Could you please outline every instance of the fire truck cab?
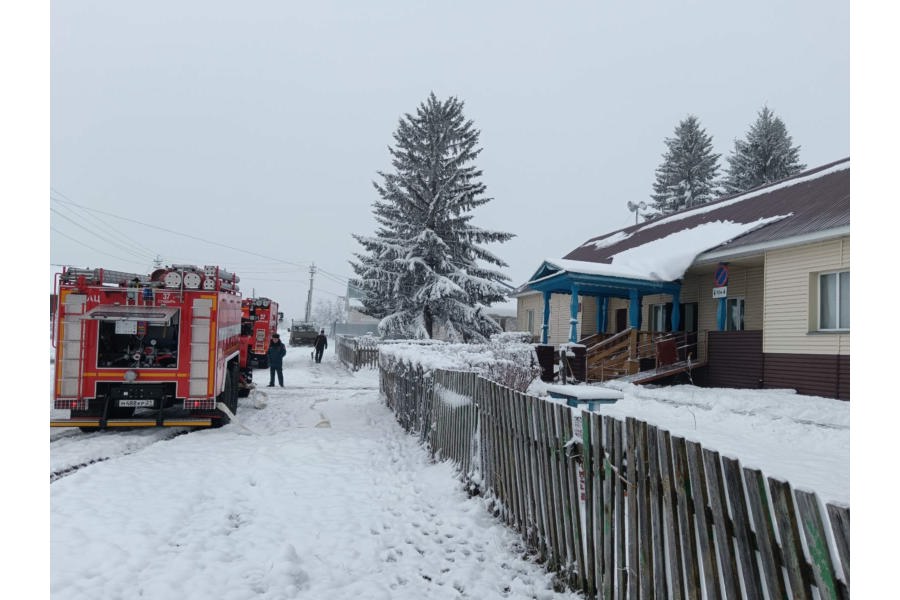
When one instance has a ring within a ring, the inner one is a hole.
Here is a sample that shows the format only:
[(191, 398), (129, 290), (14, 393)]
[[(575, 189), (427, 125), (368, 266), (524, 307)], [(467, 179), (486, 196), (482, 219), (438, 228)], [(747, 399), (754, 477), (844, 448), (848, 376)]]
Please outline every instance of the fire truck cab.
[(57, 287), (59, 300), (54, 335), (56, 350), (54, 393), (54, 408), (71, 411), (68, 419), (51, 419), (51, 427), (79, 427), (85, 430), (127, 427), (175, 426), (216, 427), (226, 423), (237, 411), (240, 371), (241, 298), (237, 276), (215, 266), (175, 265), (144, 275), (99, 269), (66, 268), (58, 277)]

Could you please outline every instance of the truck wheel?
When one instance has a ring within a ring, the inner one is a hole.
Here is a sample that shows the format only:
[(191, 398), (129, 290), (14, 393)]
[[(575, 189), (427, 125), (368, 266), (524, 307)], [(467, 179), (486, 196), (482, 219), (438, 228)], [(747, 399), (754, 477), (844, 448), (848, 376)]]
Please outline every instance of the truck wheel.
[(240, 376), (239, 365), (233, 362), (229, 368), (228, 375), (226, 378), (226, 392), (229, 392), (230, 400), (226, 400), (226, 404), (235, 416), (238, 410), (239, 386)]
[(242, 368), (238, 367), (238, 383), (239, 381), (238, 390), (238, 397), (243, 398), (248, 397), (253, 387), (253, 369), (248, 367)]
[[(217, 402), (221, 402), (225, 404), (232, 413), (236, 415), (238, 399), (237, 381), (234, 368), (230, 366), (226, 372), (226, 379), (223, 392), (217, 398)], [(223, 411), (217, 409), (218, 417), (213, 419), (212, 427), (217, 428), (222, 426), (230, 421), (230, 417)]]

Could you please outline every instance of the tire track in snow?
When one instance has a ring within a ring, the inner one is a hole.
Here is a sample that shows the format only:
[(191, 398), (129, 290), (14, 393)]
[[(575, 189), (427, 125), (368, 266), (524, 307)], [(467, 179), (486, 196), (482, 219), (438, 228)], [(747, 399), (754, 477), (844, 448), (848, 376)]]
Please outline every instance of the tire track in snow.
[[(74, 457), (70, 461), (62, 460), (62, 465), (50, 471), (50, 480), (51, 484), (82, 469), (101, 462), (139, 452), (157, 443), (170, 440), (190, 432), (188, 429), (170, 429), (156, 432), (160, 435), (146, 435), (146, 430), (130, 431), (89, 433), (59, 436), (51, 440), (51, 459), (53, 454), (69, 454)], [(96, 447), (90, 448), (94, 443), (98, 443)]]

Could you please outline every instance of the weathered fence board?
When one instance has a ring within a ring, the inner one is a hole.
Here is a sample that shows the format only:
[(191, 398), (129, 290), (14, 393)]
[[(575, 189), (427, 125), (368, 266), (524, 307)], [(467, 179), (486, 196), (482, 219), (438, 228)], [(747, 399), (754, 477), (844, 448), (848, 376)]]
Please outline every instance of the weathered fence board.
[(681, 600), (685, 597), (684, 588), (684, 579), (682, 569), (682, 559), (681, 538), (679, 534), (679, 523), (676, 513), (678, 504), (675, 498), (675, 487), (670, 450), (671, 444), (671, 437), (668, 431), (660, 431), (657, 438), (660, 475), (660, 485), (662, 500), (662, 517), (666, 543), (666, 552), (668, 559), (668, 572), (670, 577), (672, 593), (670, 597), (674, 600)]
[(716, 536), (715, 543), (722, 571), (721, 575), (724, 586), (726, 598), (742, 598), (733, 541), (734, 537), (732, 523), (728, 517), (726, 493), (720, 461), (719, 453), (704, 449), (703, 454), (704, 465), (706, 473), (706, 481), (709, 491), (709, 499), (713, 515), (714, 529)]
[(850, 586), (850, 510), (848, 506), (838, 506), (830, 504), (826, 507), (834, 535), (846, 585)]
[(795, 494), (803, 530), (812, 562), (812, 569), (820, 597), (824, 600), (838, 600), (841, 596), (832, 562), (826, 535), (818, 505), (818, 499), (814, 493), (797, 490)]
[(582, 412), (580, 416), (582, 423), (582, 465), (584, 474), (585, 548), (585, 588), (589, 596), (596, 596), (599, 586), (603, 549), (602, 506), (602, 472), (597, 464), (597, 452), (600, 446), (599, 417), (588, 412)]
[(638, 537), (634, 542), (638, 545), (639, 551), (637, 568), (639, 577), (639, 598), (644, 599), (653, 598), (653, 589), (654, 575), (652, 551), (653, 543), (652, 538), (653, 534), (650, 518), (650, 496), (648, 472), (649, 468), (648, 445), (648, 423), (641, 421), (635, 421), (635, 427), (636, 437), (634, 441), (635, 451), (635, 463), (629, 463), (629, 468), (635, 471), (637, 481)]
[(653, 579), (652, 590), (666, 590), (666, 573), (664, 539), (665, 535), (661, 505), (662, 495), (660, 482), (661, 468), (659, 463), (658, 430), (655, 426), (647, 426), (647, 444), (648, 468), (647, 472), (648, 484), (648, 494), (650, 513), (651, 546), (650, 550), (653, 558)]
[(638, 598), (640, 569), (639, 558), (640, 549), (639, 544), (641, 537), (638, 530), (638, 498), (640, 494), (638, 488), (636, 446), (634, 442), (636, 438), (637, 420), (629, 417), (626, 421), (626, 426), (624, 442), (627, 479), (627, 502), (626, 547), (628, 551), (627, 565), (628, 572), (626, 597), (631, 599)]
[(743, 472), (750, 509), (756, 528), (756, 540), (760, 555), (767, 589), (770, 598), (785, 598), (787, 595), (782, 574), (782, 565), (776, 552), (777, 542), (770, 507), (766, 493), (765, 479), (759, 470), (745, 468)]
[[(690, 600), (699, 600), (702, 596), (699, 568), (697, 539), (695, 535), (695, 520), (694, 516), (695, 504), (691, 489), (686, 446), (684, 438), (672, 437), (672, 443), (674, 486), (677, 500), (680, 541), (680, 546), (684, 562), (684, 578), (686, 597)], [(700, 504), (701, 510), (704, 508), (705, 504)]]
[(806, 600), (812, 597), (810, 577), (805, 568), (805, 562), (793, 498), (789, 484), (769, 478), (769, 483), (775, 514), (776, 521), (781, 539), (782, 552), (791, 587), (792, 597)]
[(583, 589), (585, 578), (584, 555), (581, 514), (580, 488), (577, 472), (577, 458), (580, 451), (574, 441), (572, 418), (572, 411), (564, 406), (558, 406), (558, 416), (561, 429), (561, 438), (566, 451), (562, 453), (564, 481), (564, 493), (567, 497), (570, 547), (570, 564), (572, 568), (571, 580), (577, 589)]
[(603, 417), (607, 427), (612, 430), (611, 438), (612, 456), (614, 472), (613, 491), (614, 495), (613, 508), (613, 519), (615, 554), (617, 561), (611, 562), (610, 567), (616, 580), (615, 597), (624, 600), (628, 586), (628, 582), (631, 577), (627, 561), (627, 536), (625, 502), (627, 488), (625, 457), (623, 449), (624, 427), (622, 422), (608, 417)]
[(715, 539), (712, 512), (709, 508), (709, 495), (706, 480), (706, 472), (703, 460), (703, 449), (697, 442), (687, 442), (687, 452), (692, 494), (694, 501), (694, 512), (697, 522), (697, 527), (700, 550), (700, 560), (702, 564), (706, 596), (711, 600), (718, 600), (722, 598), (720, 579), (715, 547)]
[(758, 566), (756, 558), (756, 546), (747, 508), (741, 475), (740, 466), (737, 460), (729, 457), (722, 457), (722, 463), (731, 512), (731, 519), (733, 523), (733, 533), (736, 541), (739, 564), (743, 578), (745, 594), (748, 600), (762, 600), (763, 596)]

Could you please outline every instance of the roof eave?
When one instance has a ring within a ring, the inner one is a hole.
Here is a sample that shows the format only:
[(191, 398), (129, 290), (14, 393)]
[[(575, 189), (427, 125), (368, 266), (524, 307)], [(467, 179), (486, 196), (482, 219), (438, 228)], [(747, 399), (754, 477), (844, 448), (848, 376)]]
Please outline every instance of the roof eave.
[(717, 262), (727, 259), (736, 259), (761, 254), (767, 251), (825, 241), (850, 235), (850, 225), (841, 227), (764, 242), (750, 245), (711, 251), (700, 254), (695, 260), (693, 265)]
[(670, 281), (659, 281), (638, 279), (604, 275), (578, 273), (563, 270), (546, 277), (528, 282), (531, 288), (543, 293), (571, 293), (573, 287), (589, 295), (605, 295), (613, 297), (628, 297), (630, 289), (638, 290), (640, 294), (663, 293), (671, 293), (676, 290), (680, 289), (680, 280)]

